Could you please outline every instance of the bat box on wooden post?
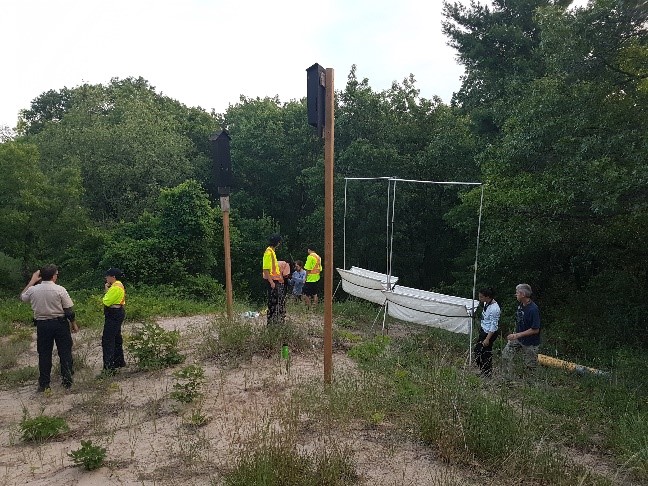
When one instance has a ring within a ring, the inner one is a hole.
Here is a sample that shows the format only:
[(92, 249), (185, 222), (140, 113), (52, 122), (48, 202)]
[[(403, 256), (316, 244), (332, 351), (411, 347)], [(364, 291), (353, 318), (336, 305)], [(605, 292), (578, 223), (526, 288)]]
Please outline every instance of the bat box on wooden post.
[(318, 137), (322, 137), (325, 124), (325, 99), (326, 93), (325, 88), (326, 72), (325, 68), (316, 63), (307, 68), (307, 103), (308, 123), (312, 126), (317, 128)]
[(215, 178), (218, 190), (220, 196), (229, 196), (232, 183), (232, 169), (230, 149), (230, 142), (231, 138), (225, 129), (220, 132), (214, 133), (209, 139), (211, 143), (212, 151), (212, 156)]

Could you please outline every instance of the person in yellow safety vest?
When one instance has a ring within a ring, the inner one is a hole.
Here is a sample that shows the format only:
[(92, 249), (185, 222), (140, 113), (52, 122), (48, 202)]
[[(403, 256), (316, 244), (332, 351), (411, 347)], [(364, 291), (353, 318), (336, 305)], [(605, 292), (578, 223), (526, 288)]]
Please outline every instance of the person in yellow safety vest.
[(304, 300), (307, 306), (309, 306), (311, 302), (311, 297), (314, 304), (318, 305), (318, 296), (320, 276), (322, 270), (321, 257), (312, 249), (314, 245), (309, 245), (307, 248), (308, 256), (303, 268), (306, 270), (306, 281), (303, 290)]
[(291, 282), (291, 272), (290, 265), (287, 261), (279, 260), (278, 263), (281, 275), (283, 279), (283, 292), (280, 297), (279, 308), (279, 313), (281, 317), (282, 324), (285, 320), (286, 314), (286, 306), (287, 296), (290, 292)]
[(284, 292), (284, 282), (276, 255), (276, 250), (282, 242), (281, 236), (277, 234), (273, 234), (268, 239), (269, 245), (264, 252), (262, 265), (263, 277), (267, 283), (267, 299), (268, 303), (267, 322), (268, 325), (278, 324), (282, 321), (281, 308), (281, 304)]
[(123, 341), (121, 329), (125, 316), (125, 304), (126, 294), (124, 286), (119, 279), (123, 277), (123, 272), (117, 268), (110, 268), (105, 275), (105, 294), (102, 300), (104, 307), (104, 314), (105, 320), (102, 338), (103, 364), (103, 371), (99, 376), (101, 377), (113, 375), (119, 367), (126, 367), (123, 348)]

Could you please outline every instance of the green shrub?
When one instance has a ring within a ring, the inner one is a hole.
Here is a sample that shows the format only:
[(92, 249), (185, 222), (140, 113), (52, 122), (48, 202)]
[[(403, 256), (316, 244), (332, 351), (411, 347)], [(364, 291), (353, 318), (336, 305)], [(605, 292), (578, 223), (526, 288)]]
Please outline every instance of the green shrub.
[(391, 340), (388, 336), (383, 336), (379, 335), (374, 337), (373, 339), (364, 343), (354, 346), (348, 353), (349, 356), (354, 359), (360, 364), (365, 365), (369, 365), (385, 352)]
[(204, 369), (197, 365), (193, 364), (176, 371), (172, 374), (177, 381), (173, 385), (174, 391), (171, 392), (170, 396), (174, 399), (182, 403), (190, 403), (202, 395), (201, 390), (204, 383)]
[(82, 440), (80, 448), (67, 454), (71, 457), (75, 465), (84, 467), (85, 469), (89, 471), (97, 469), (103, 465), (106, 455), (106, 449), (97, 445), (93, 445), (91, 440), (85, 441)]
[(21, 261), (11, 257), (0, 251), (0, 275), (2, 275), (2, 279), (0, 279), (0, 289), (4, 289), (13, 291), (24, 286), (23, 280), (21, 272)]
[(207, 275), (186, 276), (179, 286), (178, 291), (182, 297), (190, 300), (203, 301), (217, 304), (221, 306), (225, 303), (225, 293), (222, 284), (211, 277)]
[(21, 432), (21, 436), (24, 441), (42, 441), (56, 436), (69, 430), (67, 423), (63, 418), (52, 416), (48, 416), (42, 414), (31, 419), (26, 409), (23, 412), (23, 418), (19, 425)]
[(178, 347), (178, 343), (180, 335), (179, 331), (167, 331), (158, 325), (150, 322), (144, 324), (136, 333), (126, 339), (126, 348), (135, 360), (139, 368), (147, 370), (154, 369), (159, 369), (180, 363), (185, 359), (179, 352)]

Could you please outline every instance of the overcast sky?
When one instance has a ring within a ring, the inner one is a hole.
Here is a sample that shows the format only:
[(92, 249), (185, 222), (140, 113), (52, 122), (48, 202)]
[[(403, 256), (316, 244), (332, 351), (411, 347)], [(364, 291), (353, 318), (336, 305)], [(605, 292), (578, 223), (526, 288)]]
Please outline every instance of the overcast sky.
[(306, 68), (316, 62), (335, 71), (335, 88), (343, 89), (352, 64), (356, 64), (358, 78), (368, 78), (371, 87), (377, 91), (389, 88), (394, 80), (400, 82), (412, 72), (422, 96), (428, 98), (438, 94), (446, 103), (460, 86), (461, 68), (441, 31), (442, 0), (275, 0), (103, 0), (3, 0), (0, 12), (0, 42), (3, 70), (0, 79), (0, 125), (15, 126), (19, 110), (28, 108), (33, 99), (48, 90), (74, 87), (84, 83), (108, 83), (112, 77), (144, 77), (160, 92), (185, 104), (223, 112), (242, 95), (249, 97), (279, 96), (281, 101), (302, 98), (306, 90)]
[(446, 103), (459, 87), (462, 69), (454, 60), (455, 52), (446, 45), (447, 39), (441, 34), (441, 0), (323, 0), (317, 1), (293, 0), (154, 0), (3, 0), (0, 18), (0, 45), (2, 49), (3, 74), (0, 79), (0, 125), (15, 126), (19, 110), (28, 108), (33, 99), (47, 90), (74, 87), (84, 83), (108, 83), (112, 77), (143, 76), (160, 92), (190, 106), (199, 106), (221, 112), (238, 101), (241, 94), (250, 97), (279, 96), (282, 102), (304, 97), (306, 88), (306, 68), (316, 62), (335, 71), (335, 89), (343, 89), (352, 64), (356, 64), (359, 78), (368, 77), (373, 90), (381, 90), (413, 73), (423, 97), (440, 96)]

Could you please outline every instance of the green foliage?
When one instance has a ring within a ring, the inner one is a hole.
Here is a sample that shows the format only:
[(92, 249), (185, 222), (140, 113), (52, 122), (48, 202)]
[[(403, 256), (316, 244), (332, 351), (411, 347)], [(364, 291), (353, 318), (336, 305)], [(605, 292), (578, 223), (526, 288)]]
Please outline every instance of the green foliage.
[(167, 331), (155, 323), (147, 322), (140, 327), (132, 336), (128, 336), (125, 342), (126, 349), (132, 355), (140, 369), (147, 370), (159, 369), (180, 363), (186, 358), (180, 354), (178, 347), (178, 342), (181, 334), (177, 331)]
[[(119, 265), (132, 282), (149, 284), (162, 283), (184, 286), (200, 295), (215, 289), (215, 283), (208, 283), (208, 278), (215, 269), (215, 252), (222, 253), (215, 237), (216, 219), (216, 212), (211, 206), (208, 197), (198, 182), (189, 180), (175, 187), (164, 189), (160, 192), (157, 202), (157, 208), (154, 213), (146, 212), (135, 222), (123, 223), (108, 242), (102, 261), (104, 267)], [(166, 262), (161, 266), (160, 261)]]
[(80, 449), (69, 452), (67, 456), (71, 457), (76, 466), (80, 466), (89, 471), (97, 469), (103, 465), (106, 455), (106, 449), (100, 446), (93, 444), (91, 440), (86, 441), (82, 440)]
[(155, 201), (161, 188), (174, 186), (189, 178), (206, 174), (207, 157), (197, 153), (196, 141), (203, 138), (201, 149), (206, 149), (208, 135), (215, 127), (211, 118), (205, 111), (190, 108), (157, 93), (144, 78), (128, 78), (123, 80), (114, 79), (107, 85), (83, 85), (75, 88), (49, 92), (34, 100), (31, 108), (24, 113), (24, 129), (28, 139), (35, 142), (41, 149), (43, 166), (50, 170), (60, 167), (77, 167), (82, 177), (84, 206), (90, 209), (93, 219), (100, 221), (134, 220)]
[(297, 486), (336, 485), (350, 485), (359, 483), (359, 477), (355, 471), (355, 466), (348, 452), (334, 445), (309, 454), (299, 454), (294, 439), (287, 434), (276, 434), (270, 433), (250, 442), (250, 444), (238, 457), (236, 465), (232, 470), (225, 474), (224, 484), (228, 486), (245, 486), (253, 484)]
[(22, 280), (21, 264), (20, 260), (11, 257), (1, 251), (0, 252), (0, 274), (4, 276), (4, 277), (0, 283), (3, 289), (9, 290), (13, 290), (20, 287)]
[(28, 350), (29, 350), (32, 338), (30, 330), (24, 329), (28, 332), (17, 332), (11, 335), (10, 339), (8, 341), (4, 346), (3, 352), (0, 356), (0, 371), (7, 370), (13, 368), (18, 364), (18, 360), (21, 355)]
[(310, 348), (310, 344), (303, 330), (288, 323), (278, 326), (267, 326), (259, 327), (246, 320), (229, 322), (224, 319), (213, 322), (213, 332), (204, 343), (202, 353), (207, 358), (215, 359), (236, 365), (240, 362), (249, 360), (255, 355), (270, 357), (279, 356), (283, 345), (287, 345), (294, 352), (299, 352)]
[(223, 285), (210, 276), (204, 275), (197, 275), (195, 276), (187, 276), (178, 286), (177, 291), (180, 296), (191, 301), (210, 303), (224, 308), (225, 303), (225, 292)]
[(128, 295), (127, 310), (127, 319), (135, 321), (141, 321), (161, 316), (181, 316), (194, 315), (202, 313), (213, 313), (223, 308), (211, 300), (188, 300), (184, 289), (166, 285), (151, 287), (143, 285), (132, 287), (126, 283)]
[(182, 403), (191, 403), (202, 395), (201, 389), (204, 383), (204, 368), (194, 364), (185, 367), (180, 370), (175, 371), (173, 375), (176, 381), (173, 385), (173, 390), (170, 395), (170, 397)]
[(356, 360), (363, 365), (369, 365), (379, 357), (384, 354), (391, 340), (388, 336), (379, 336), (374, 337), (373, 339), (364, 343), (356, 345), (349, 351), (348, 355)]
[(634, 414), (624, 414), (614, 427), (614, 431), (612, 435), (612, 446), (618, 453), (622, 463), (638, 477), (644, 480), (648, 479), (648, 412), (645, 411)]
[(185, 426), (195, 429), (201, 427), (205, 426), (212, 418), (204, 414), (200, 408), (192, 409), (188, 414), (183, 417)]
[(21, 436), (24, 441), (43, 441), (57, 436), (70, 430), (64, 418), (41, 414), (35, 417), (31, 418), (25, 408), (23, 411), (23, 417), (19, 425)]

